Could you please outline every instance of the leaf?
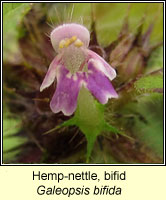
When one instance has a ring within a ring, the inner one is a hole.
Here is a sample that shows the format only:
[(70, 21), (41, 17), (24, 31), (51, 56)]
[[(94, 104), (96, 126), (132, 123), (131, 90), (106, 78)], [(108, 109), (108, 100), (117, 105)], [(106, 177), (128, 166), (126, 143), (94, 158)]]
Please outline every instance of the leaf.
[(7, 14), (15, 9), (23, 4), (24, 3), (3, 3), (3, 17), (7, 16), (5, 15)]
[(161, 75), (147, 75), (149, 76), (145, 76), (136, 81), (134, 85), (135, 86), (137, 90), (144, 89), (144, 90), (151, 89), (159, 88), (163, 88), (163, 76)]
[(137, 99), (139, 103), (144, 103), (142, 102), (147, 103), (159, 103), (157, 102), (162, 101), (163, 97), (163, 94), (161, 93), (147, 93), (149, 94), (146, 93), (143, 95), (138, 96), (138, 99)]
[(97, 35), (100, 43), (104, 46), (108, 45), (111, 42), (117, 39), (117, 37), (121, 29), (125, 17), (128, 13), (129, 22), (129, 26), (130, 30), (134, 33), (140, 25), (142, 16), (145, 16), (143, 27), (143, 33), (147, 29), (149, 25), (155, 21), (154, 27), (151, 38), (150, 39), (154, 42), (162, 40), (163, 36), (163, 15), (162, 8), (163, 4), (161, 3), (152, 4), (146, 3), (128, 3), (130, 4), (124, 3), (102, 3), (104, 4), (98, 3), (94, 3), (93, 5), (94, 9), (94, 13), (97, 27), (96, 26), (97, 31)]
[(152, 102), (147, 103), (147, 101), (137, 104), (137, 111), (146, 119), (147, 123), (145, 123), (141, 120), (137, 118), (136, 121), (134, 130), (136, 135), (139, 139), (141, 141), (147, 146), (153, 150), (156, 154), (162, 158), (163, 156), (163, 101), (162, 99), (158, 99), (158, 101)]
[(149, 57), (147, 65), (146, 69), (146, 72), (149, 73), (159, 69), (163, 68), (163, 46), (162, 46), (158, 48), (152, 52), (150, 58)]
[(4, 106), (5, 112), (4, 111), (3, 122), (3, 162), (7, 163), (8, 162), (10, 161), (11, 162), (15, 160), (17, 155), (19, 154), (20, 150), (20, 149), (16, 147), (18, 147), (23, 144), (28, 140), (24, 138), (16, 135), (15, 134), (19, 132), (20, 128), (21, 120), (18, 118), (16, 118), (10, 117), (10, 115), (9, 111), (6, 110), (6, 106)]
[(22, 18), (23, 18), (30, 8), (31, 8), (30, 3), (3, 3), (3, 42), (4, 60), (8, 59), (8, 60), (17, 54), (18, 50), (19, 50), (17, 42), (18, 36), (18, 31), (17, 27)]
[[(74, 5), (73, 20), (71, 21), (81, 23), (80, 16), (83, 18), (83, 23), (90, 31), (92, 15), (91, 11), (93, 10), (93, 15), (95, 20), (96, 28), (96, 33), (99, 44), (103, 47), (108, 46), (111, 42), (116, 41), (122, 29), (122, 25), (123, 25), (127, 15), (128, 16), (129, 32), (132, 39), (132, 34), (137, 33), (140, 26), (143, 22), (143, 29), (142, 31), (144, 34), (152, 23), (153, 25), (152, 33), (150, 35), (150, 42), (155, 44), (163, 40), (163, 4), (161, 3), (149, 4), (151, 3), (95, 3), (91, 3), (79, 4), (75, 3)], [(72, 11), (68, 11), (69, 13)]]

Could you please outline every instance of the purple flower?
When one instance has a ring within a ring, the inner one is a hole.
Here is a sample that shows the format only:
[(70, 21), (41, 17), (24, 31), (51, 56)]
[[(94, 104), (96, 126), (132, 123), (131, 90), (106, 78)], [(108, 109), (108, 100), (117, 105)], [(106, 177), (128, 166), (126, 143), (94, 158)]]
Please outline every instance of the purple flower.
[(69, 24), (65, 24), (61, 25), (54, 29), (51, 33), (51, 41), (54, 49), (58, 54), (54, 59), (50, 65), (46, 75), (40, 88), (40, 91), (50, 86), (54, 81), (56, 77), (57, 81), (57, 85), (56, 90), (54, 94), (50, 103), (50, 107), (53, 112), (57, 113), (61, 111), (66, 115), (72, 115), (76, 109), (77, 105), (77, 100), (80, 89), (83, 87), (87, 88), (98, 100), (101, 104), (106, 104), (109, 98), (117, 98), (118, 96), (111, 83), (110, 80), (112, 80), (116, 77), (116, 73), (114, 69), (102, 58), (94, 52), (88, 49), (90, 39), (90, 35), (88, 30), (84, 26), (74, 23)]

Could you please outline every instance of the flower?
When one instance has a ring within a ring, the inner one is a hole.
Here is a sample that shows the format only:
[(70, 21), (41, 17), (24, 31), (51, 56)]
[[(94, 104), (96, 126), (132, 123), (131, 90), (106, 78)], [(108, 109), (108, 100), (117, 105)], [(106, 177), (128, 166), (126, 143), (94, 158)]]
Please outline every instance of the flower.
[(52, 45), (54, 49), (58, 54), (53, 60), (49, 67), (46, 75), (40, 88), (40, 92), (41, 91), (50, 86), (54, 81), (56, 77), (57, 81), (57, 85), (56, 90), (54, 94), (50, 103), (50, 107), (53, 112), (57, 113), (61, 111), (68, 116), (73, 114), (76, 109), (77, 105), (77, 100), (80, 89), (83, 87), (87, 88), (98, 100), (102, 104), (106, 104), (109, 98), (117, 98), (118, 96), (111, 83), (110, 80), (112, 80), (116, 77), (116, 73), (114, 69), (102, 58), (94, 52), (88, 49), (90, 38), (90, 34), (88, 30), (83, 26), (79, 24), (73, 23), (60, 25), (51, 32), (51, 39)]

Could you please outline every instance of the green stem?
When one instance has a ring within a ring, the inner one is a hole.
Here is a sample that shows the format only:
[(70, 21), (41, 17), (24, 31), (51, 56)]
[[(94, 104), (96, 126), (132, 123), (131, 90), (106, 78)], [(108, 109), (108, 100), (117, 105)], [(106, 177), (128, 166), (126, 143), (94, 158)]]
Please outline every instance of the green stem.
[(79, 127), (84, 134), (85, 134), (87, 141), (87, 161), (88, 163), (94, 144), (94, 143), (98, 134), (100, 134), (101, 130), (101, 125), (100, 127), (101, 121), (101, 112), (98, 108), (96, 102), (90, 92), (84, 87), (82, 87), (79, 94), (78, 99), (78, 105), (76, 113), (77, 116), (79, 121)]

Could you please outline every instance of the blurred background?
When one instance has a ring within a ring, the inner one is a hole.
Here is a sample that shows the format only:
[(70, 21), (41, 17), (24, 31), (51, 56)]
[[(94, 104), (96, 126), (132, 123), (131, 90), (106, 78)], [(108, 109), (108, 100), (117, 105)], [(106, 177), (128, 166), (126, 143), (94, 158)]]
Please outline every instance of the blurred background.
[(52, 30), (60, 24), (73, 22), (85, 25), (91, 31), (91, 40), (89, 48), (96, 52), (100, 55), (116, 69), (117, 73), (117, 78), (112, 82), (119, 95), (119, 99), (111, 99), (105, 107), (105, 120), (122, 131), (125, 135), (116, 135), (110, 132), (104, 132), (99, 135), (97, 139), (90, 159), (90, 163), (118, 164), (157, 163), (163, 163), (163, 3), (64, 3), (3, 3), (3, 163), (85, 163), (86, 157), (86, 138), (76, 126), (59, 128), (57, 127), (69, 118), (60, 113), (56, 114), (52, 113), (49, 107), (49, 102), (56, 87), (56, 83), (40, 93), (39, 88), (46, 73), (50, 63), (56, 55), (51, 45), (49, 35)]

